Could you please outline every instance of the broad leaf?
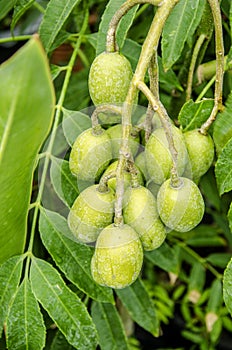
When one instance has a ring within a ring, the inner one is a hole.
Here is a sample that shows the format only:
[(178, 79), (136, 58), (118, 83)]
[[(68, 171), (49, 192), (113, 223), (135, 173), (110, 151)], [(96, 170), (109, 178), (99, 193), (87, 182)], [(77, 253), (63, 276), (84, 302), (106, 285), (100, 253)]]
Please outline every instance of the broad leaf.
[(129, 350), (128, 346), (127, 341), (121, 320), (115, 307), (111, 304), (105, 304), (94, 302), (92, 305), (91, 312), (93, 320), (96, 326), (99, 338), (99, 343), (102, 350)]
[(9, 314), (7, 320), (6, 326), (7, 340), (7, 344), (9, 349), (19, 349), (42, 350), (45, 345), (45, 341), (46, 331), (42, 315), (39, 308), (39, 305), (32, 292), (31, 289), (30, 283), (26, 277), (18, 289), (13, 302), (10, 308)]
[(217, 161), (215, 167), (215, 171), (217, 183), (219, 190), (220, 195), (221, 195), (226, 192), (228, 192), (232, 190), (232, 156), (231, 158), (232, 150), (232, 137), (227, 143), (220, 153)]
[(44, 308), (71, 345), (73, 345), (76, 349), (89, 350), (95, 350), (97, 343), (95, 326), (94, 326), (85, 306), (77, 296), (77, 295), (68, 288), (59, 274), (50, 264), (42, 260), (33, 257), (31, 266), (30, 277), (32, 286), (32, 290), (38, 300)]
[(204, 0), (180, 0), (177, 4), (172, 11), (165, 24), (163, 32), (161, 44), (162, 44), (162, 53), (163, 65), (165, 69), (171, 68), (181, 55), (182, 51), (187, 40), (189, 41), (191, 37), (194, 33), (201, 19), (204, 7)]
[(13, 16), (11, 24), (11, 31), (13, 31), (17, 23), (24, 14), (33, 4), (35, 0), (18, 0), (14, 8)]
[(231, 202), (230, 208), (228, 212), (228, 216), (229, 224), (231, 232), (232, 232), (232, 204)]
[[(125, 1), (126, 0), (110, 0), (107, 5), (101, 20), (98, 33), (98, 38), (97, 42), (96, 55), (98, 55), (106, 49), (106, 39), (107, 33), (111, 19), (115, 13)], [(138, 6), (136, 6), (131, 10), (130, 10), (128, 14), (127, 13), (121, 21), (118, 28), (116, 37), (117, 39), (117, 43), (121, 49), (121, 47), (122, 47), (128, 31), (131, 25)]]
[(3, 19), (14, 6), (16, 4), (17, 0), (0, 0), (0, 20)]
[(4, 321), (5, 321), (9, 308), (10, 303), (13, 296), (16, 292), (20, 281), (22, 271), (23, 261), (23, 256), (14, 256), (3, 263), (0, 268), (0, 330), (2, 330)]
[(128, 311), (133, 320), (138, 323), (141, 327), (145, 329), (155, 336), (158, 336), (159, 332), (158, 326), (158, 322), (155, 310), (153, 306), (153, 303), (149, 296), (149, 295), (144, 285), (140, 279), (136, 279), (138, 280), (130, 286), (123, 289), (115, 290), (118, 296)]
[(65, 22), (69, 16), (73, 9), (81, 0), (52, 0), (48, 3), (44, 17), (39, 29), (39, 34), (40, 36), (46, 51), (49, 52), (58, 34), (61, 30)]
[(196, 128), (200, 128), (203, 123), (209, 118), (211, 111), (213, 107), (213, 100), (203, 100), (199, 102), (194, 102), (190, 100), (184, 104), (181, 109), (179, 114), (178, 119), (184, 131), (192, 130)]
[(168, 272), (173, 272), (174, 274), (178, 274), (179, 268), (178, 258), (174, 249), (170, 247), (167, 243), (164, 242), (159, 248), (154, 250), (150, 252), (145, 252), (145, 257), (155, 265), (158, 266), (164, 270)]
[(49, 68), (46, 57), (40, 43), (37, 38), (33, 38), (7, 62), (0, 67), (0, 108), (1, 112), (0, 119), (0, 201), (0, 220), (1, 224), (0, 233), (0, 262), (9, 257), (18, 254), (22, 252), (24, 248), (26, 231), (27, 213), (31, 195), (33, 173), (38, 152), (49, 130), (51, 125), (54, 107), (54, 92), (50, 77)]
[(230, 314), (232, 315), (232, 259), (231, 259), (225, 271), (224, 270), (223, 285), (223, 297), (227, 308)]
[(110, 288), (102, 287), (92, 280), (90, 268), (91, 260), (93, 253), (93, 248), (75, 241), (66, 237), (68, 236), (72, 237), (65, 219), (56, 213), (43, 210), (42, 209), (40, 217), (40, 223), (39, 227), (43, 243), (59, 267), (65, 274), (68, 279), (80, 289), (92, 298), (100, 301), (114, 303), (112, 291)]
[(56, 193), (61, 200), (70, 208), (77, 197), (79, 193), (77, 185), (77, 181), (75, 176), (71, 173), (69, 166), (69, 162), (63, 159), (58, 158), (56, 157), (52, 157), (51, 160), (51, 164), (50, 173), (52, 184)]
[(78, 136), (85, 130), (89, 128), (91, 128), (91, 120), (89, 116), (81, 112), (77, 111), (71, 111), (64, 108), (62, 109), (63, 113), (63, 120), (62, 125), (64, 134), (69, 145), (72, 146)]

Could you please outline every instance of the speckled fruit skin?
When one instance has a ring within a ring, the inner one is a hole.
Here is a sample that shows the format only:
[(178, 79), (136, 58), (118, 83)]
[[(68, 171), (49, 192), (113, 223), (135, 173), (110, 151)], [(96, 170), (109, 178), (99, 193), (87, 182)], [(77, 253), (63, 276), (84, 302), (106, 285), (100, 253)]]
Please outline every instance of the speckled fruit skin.
[(89, 86), (89, 92), (92, 100), (95, 105), (105, 104), (110, 103), (120, 103), (124, 102), (128, 91), (131, 79), (133, 74), (131, 66), (129, 61), (121, 54), (117, 52), (110, 52), (112, 53), (103, 52), (95, 58), (92, 64), (90, 69), (88, 82)]
[[(147, 165), (148, 172), (151, 180), (152, 180), (157, 184), (161, 184), (170, 177), (170, 173), (172, 165), (172, 160), (170, 151), (168, 143), (165, 132), (163, 128), (157, 128), (151, 135), (149, 139), (145, 148)], [(183, 136), (181, 131), (176, 127), (173, 124), (171, 128), (174, 140), (174, 144), (178, 154), (177, 159), (177, 165), (178, 175), (181, 176), (185, 169), (188, 158), (187, 151)]]
[(92, 181), (92, 183), (99, 178), (101, 174), (107, 166), (112, 158), (111, 140), (106, 132), (102, 128), (102, 132), (98, 135), (94, 134), (92, 128), (86, 130), (79, 135), (74, 143), (70, 154), (69, 163), (70, 169), (73, 174), (78, 177), (79, 180), (88, 181)]
[[(110, 138), (111, 139), (112, 149), (113, 158), (119, 158), (119, 153), (121, 145), (122, 135), (122, 125), (120, 124), (116, 125), (115, 125), (106, 130), (106, 131)], [(133, 156), (135, 156), (138, 151), (139, 147), (139, 137), (138, 135), (134, 136), (131, 133), (130, 140), (130, 149)]]
[[(102, 176), (103, 177), (107, 175), (112, 171), (116, 171), (118, 161), (115, 161), (109, 165), (105, 171)], [(125, 188), (131, 185), (131, 176), (129, 172), (125, 170), (124, 171), (124, 186)], [(115, 191), (116, 189), (116, 179), (115, 177), (108, 180), (108, 185), (111, 189)], [(138, 172), (137, 177), (138, 175), (138, 180), (139, 184), (143, 185), (143, 177), (141, 173), (137, 167)]]
[(136, 280), (141, 270), (143, 262), (143, 250), (141, 242), (135, 230), (128, 225), (116, 226), (112, 224), (102, 230), (97, 240), (94, 254), (91, 263), (91, 270), (93, 278), (98, 284), (116, 289), (120, 289), (128, 286)]
[(159, 214), (162, 220), (166, 226), (173, 230), (181, 232), (185, 232), (189, 231), (199, 224), (204, 214), (204, 201), (202, 197), (201, 193), (197, 185), (191, 180), (187, 178), (181, 177), (180, 179), (182, 184), (179, 188), (175, 188), (171, 186), (170, 179), (166, 180), (162, 185), (158, 193), (157, 198), (157, 206)]
[(198, 129), (194, 129), (184, 133), (184, 137), (187, 148), (190, 163), (188, 169), (188, 174), (193, 180), (198, 179), (207, 172), (212, 164), (214, 157), (214, 142), (209, 134), (205, 135), (201, 134)]
[(68, 224), (72, 232), (76, 238), (80, 241), (84, 243), (88, 243), (95, 242), (98, 236), (102, 229), (112, 223), (113, 219), (114, 211), (114, 203), (115, 199), (114, 192), (110, 189), (106, 192), (99, 192), (98, 185), (92, 185), (86, 189), (78, 196), (69, 212), (68, 219)]
[(125, 194), (124, 201), (125, 205), (123, 208), (123, 212), (124, 222), (134, 228), (139, 235), (141, 241), (145, 250), (148, 251), (153, 250), (159, 247), (164, 241), (166, 237), (166, 231), (165, 227), (161, 221), (158, 214), (156, 201), (154, 197), (150, 191), (146, 188), (142, 186), (132, 188), (128, 188)]

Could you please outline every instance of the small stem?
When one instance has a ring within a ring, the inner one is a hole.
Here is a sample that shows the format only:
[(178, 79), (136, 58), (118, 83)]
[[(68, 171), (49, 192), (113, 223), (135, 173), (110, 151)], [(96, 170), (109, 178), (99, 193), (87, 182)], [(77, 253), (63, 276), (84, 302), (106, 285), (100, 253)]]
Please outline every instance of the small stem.
[(112, 18), (110, 22), (106, 40), (106, 52), (113, 52), (117, 51), (116, 38), (116, 31), (119, 23), (123, 16), (125, 16), (127, 12), (135, 6), (139, 4), (151, 4), (155, 6), (159, 5), (164, 0), (127, 0), (116, 12)]
[(26, 41), (32, 38), (34, 36), (32, 35), (21, 35), (19, 36), (15, 36), (4, 38), (0, 38), (0, 44), (9, 42), (20, 41)]
[(113, 170), (111, 171), (107, 174), (102, 177), (99, 183), (99, 191), (102, 192), (106, 192), (106, 191), (108, 188), (108, 181), (111, 179), (116, 177), (116, 172), (117, 171)]
[(105, 104), (107, 105), (101, 105), (95, 108), (95, 109), (91, 116), (92, 126), (92, 128), (94, 128), (99, 125), (98, 119), (98, 115), (101, 113), (110, 112), (112, 113), (121, 115), (122, 113), (122, 107), (118, 107), (120, 106)]
[(215, 87), (214, 102), (214, 106), (210, 116), (206, 122), (201, 126), (200, 131), (202, 134), (206, 134), (211, 125), (217, 117), (218, 110), (222, 109), (222, 97), (223, 85), (224, 63), (224, 52), (223, 39), (222, 22), (221, 18), (220, 5), (218, 0), (208, 0), (213, 14), (214, 23), (215, 31), (215, 35), (216, 57), (216, 74)]
[(190, 100), (192, 92), (192, 89), (193, 79), (196, 63), (200, 50), (206, 38), (206, 36), (205, 34), (201, 34), (198, 38), (194, 48), (191, 60), (188, 77), (187, 83), (186, 96), (186, 101)]
[(134, 188), (138, 187), (139, 186), (140, 186), (138, 179), (138, 172), (137, 168), (136, 168), (133, 160), (128, 160), (127, 163), (127, 168), (131, 176), (131, 186)]
[(35, 1), (34, 0), (33, 6), (39, 10), (40, 12), (44, 14), (45, 13), (45, 9), (42, 7), (44, 6), (42, 6), (38, 3)]
[(210, 88), (214, 83), (216, 78), (216, 75), (214, 75), (204, 88), (199, 95), (195, 102), (197, 102), (201, 101), (201, 100)]

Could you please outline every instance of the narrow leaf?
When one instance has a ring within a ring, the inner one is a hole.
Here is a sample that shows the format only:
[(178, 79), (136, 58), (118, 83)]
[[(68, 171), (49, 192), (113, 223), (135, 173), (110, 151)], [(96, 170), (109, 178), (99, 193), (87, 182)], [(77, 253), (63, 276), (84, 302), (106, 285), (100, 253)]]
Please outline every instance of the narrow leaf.
[(179, 268), (178, 258), (174, 249), (170, 247), (167, 243), (164, 242), (159, 248), (154, 250), (150, 252), (145, 252), (145, 257), (155, 265), (158, 266), (168, 272), (172, 272), (176, 274), (178, 274)]
[(73, 9), (81, 0), (52, 0), (48, 3), (44, 17), (39, 29), (39, 34), (40, 36), (46, 51), (49, 52), (57, 36)]
[(232, 190), (232, 156), (231, 158), (232, 150), (232, 138), (231, 138), (222, 150), (219, 156), (215, 166), (215, 171), (217, 183), (219, 190), (220, 195), (221, 195), (226, 192), (228, 192)]
[(7, 340), (7, 344), (9, 349), (19, 349), (42, 350), (45, 345), (45, 341), (46, 331), (41, 312), (40, 311), (38, 303), (33, 294), (31, 290), (30, 282), (26, 278), (22, 283), (18, 289), (16, 294), (12, 305), (11, 305), (6, 325)]
[(162, 46), (162, 53), (163, 65), (165, 70), (171, 68), (173, 64), (177, 61), (181, 54), (185, 44), (187, 40), (190, 40), (200, 21), (204, 6), (204, 0), (180, 0), (174, 8), (171, 13), (165, 24), (163, 32), (161, 44)]
[(3, 19), (14, 6), (16, 4), (17, 0), (0, 0), (0, 20)]
[(232, 259), (231, 259), (225, 271), (224, 270), (223, 283), (223, 297), (227, 308), (230, 314), (232, 315)]
[(38, 300), (42, 305), (44, 309), (45, 309), (69, 342), (72, 345), (77, 349), (88, 350), (95, 350), (97, 344), (95, 328), (85, 306), (77, 296), (77, 295), (70, 290), (65, 284), (58, 272), (48, 263), (42, 260), (33, 257), (31, 267), (30, 276), (33, 292)]
[(18, 0), (14, 8), (14, 10), (11, 25), (11, 31), (13, 31), (16, 25), (20, 19), (24, 14), (33, 4), (35, 0)]
[(230, 205), (230, 208), (228, 212), (228, 216), (229, 224), (231, 232), (232, 232), (232, 202)]
[(63, 334), (58, 330), (57, 330), (56, 334), (53, 339), (50, 347), (49, 350), (72, 350), (74, 349), (67, 341)]
[(10, 303), (13, 296), (16, 292), (20, 281), (22, 271), (23, 261), (23, 256), (14, 256), (3, 263), (0, 268), (0, 326), (2, 331), (3, 324), (6, 318), (9, 308)]
[(74, 201), (77, 197), (79, 193), (77, 185), (77, 181), (75, 176), (71, 173), (69, 166), (69, 162), (63, 159), (58, 158), (56, 157), (52, 157), (51, 160), (51, 166), (50, 173), (52, 184), (56, 193), (61, 200), (69, 207), (71, 207)]
[(136, 279), (138, 280), (130, 286), (120, 290), (115, 290), (118, 296), (128, 311), (133, 320), (138, 323), (141, 327), (145, 329), (155, 336), (158, 336), (159, 332), (157, 316), (154, 308), (152, 300), (151, 300), (147, 291), (144, 285), (140, 279)]
[(81, 112), (77, 111), (71, 111), (64, 108), (63, 109), (63, 120), (62, 125), (64, 134), (69, 145), (72, 146), (78, 136), (85, 130), (91, 127), (91, 120), (89, 116)]
[(111, 304), (105, 304), (94, 302), (92, 305), (91, 312), (94, 322), (96, 326), (99, 338), (99, 343), (102, 350), (127, 350), (129, 349), (127, 341), (121, 320), (115, 307)]
[[(96, 51), (96, 55), (98, 55), (106, 49), (106, 39), (107, 33), (111, 19), (115, 13), (125, 1), (126, 0), (110, 0), (107, 5), (102, 17), (101, 22), (99, 27), (97, 45)], [(126, 14), (121, 21), (117, 31), (116, 40), (117, 38), (117, 43), (120, 48), (123, 47), (124, 41), (126, 37), (128, 31), (133, 21), (133, 19), (137, 10), (138, 6), (136, 6)]]
[(91, 260), (93, 253), (93, 249), (86, 245), (74, 241), (66, 237), (68, 236), (72, 237), (65, 219), (56, 213), (48, 211), (42, 210), (40, 217), (40, 223), (39, 227), (43, 243), (59, 267), (65, 274), (67, 278), (81, 290), (92, 298), (100, 301), (114, 303), (112, 291), (110, 288), (102, 287), (92, 280), (90, 268)]
[(50, 128), (53, 114), (55, 100), (53, 87), (51, 82), (48, 63), (41, 45), (37, 38), (33, 38), (8, 61), (3, 64), (0, 68), (0, 108), (1, 112), (0, 119), (0, 218), (1, 225), (0, 232), (0, 262), (12, 256), (23, 252), (25, 242), (27, 218), (27, 212), (31, 196), (32, 180), (35, 163), (38, 152)]
[(178, 119), (184, 131), (192, 130), (193, 129), (198, 128), (207, 120), (210, 115), (211, 111), (213, 107), (213, 100), (203, 100), (199, 102), (194, 102), (190, 100), (184, 104), (181, 109), (179, 114)]

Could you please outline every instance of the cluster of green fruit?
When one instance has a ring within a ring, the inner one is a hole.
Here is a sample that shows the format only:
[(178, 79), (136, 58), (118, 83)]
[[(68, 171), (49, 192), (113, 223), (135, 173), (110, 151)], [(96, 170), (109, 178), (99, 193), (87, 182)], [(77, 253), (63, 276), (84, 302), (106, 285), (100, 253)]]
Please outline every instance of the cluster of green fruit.
[[(84, 185), (83, 189), (70, 210), (68, 217), (68, 223), (71, 230), (78, 240), (84, 243), (95, 243), (95, 250), (91, 264), (92, 275), (97, 283), (114, 288), (122, 288), (134, 282), (141, 271), (143, 260), (143, 250), (152, 250), (157, 248), (164, 242), (168, 229), (184, 232), (191, 230), (201, 221), (204, 213), (204, 202), (200, 191), (196, 183), (211, 165), (214, 157), (214, 146), (210, 135), (202, 135), (197, 129), (183, 133), (174, 124), (170, 124), (174, 145), (178, 155), (176, 164), (179, 177), (178, 186), (173, 186), (171, 179), (171, 172), (173, 161), (164, 129), (155, 121), (153, 130), (146, 144), (142, 147), (141, 134), (132, 132), (129, 140), (131, 153), (135, 161), (132, 174), (129, 167), (124, 170), (124, 193), (122, 206), (123, 224), (114, 225), (115, 195), (117, 180), (115, 176), (121, 144), (123, 126), (119, 124), (106, 128), (99, 126), (88, 129), (78, 136), (71, 150), (69, 162), (71, 171), (77, 178), (78, 183)], [(132, 76), (132, 69), (127, 59), (117, 52), (100, 54), (92, 64), (89, 77), (89, 89), (94, 105), (124, 103)]]

